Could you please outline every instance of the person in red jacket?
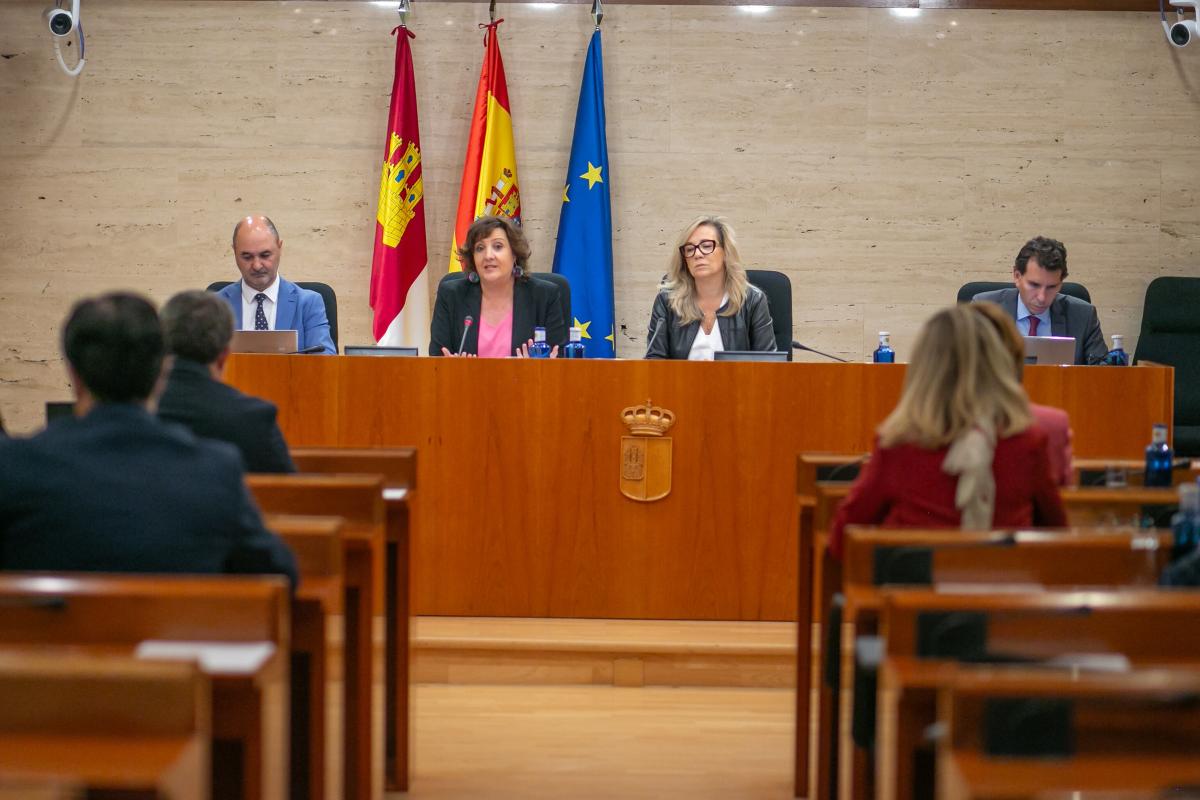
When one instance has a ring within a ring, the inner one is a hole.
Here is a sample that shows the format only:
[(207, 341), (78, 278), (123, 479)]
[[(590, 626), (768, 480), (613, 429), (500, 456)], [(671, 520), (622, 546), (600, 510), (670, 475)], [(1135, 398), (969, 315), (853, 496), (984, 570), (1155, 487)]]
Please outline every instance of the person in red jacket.
[(1066, 525), (1066, 517), (1050, 467), (1045, 433), (1035, 426), (1027, 399), (1014, 373), (1011, 358), (990, 321), (964, 305), (941, 310), (925, 323), (916, 341), (898, 405), (878, 429), (872, 454), (836, 515), (831, 529), (830, 552), (839, 559), (846, 525), (980, 529)]

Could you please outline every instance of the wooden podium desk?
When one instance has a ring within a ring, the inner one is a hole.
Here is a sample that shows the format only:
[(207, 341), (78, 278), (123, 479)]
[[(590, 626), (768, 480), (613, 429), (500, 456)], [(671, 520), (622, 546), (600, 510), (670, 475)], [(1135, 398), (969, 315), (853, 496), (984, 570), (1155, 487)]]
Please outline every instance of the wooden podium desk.
[[(413, 613), (442, 615), (741, 620), (791, 620), (796, 614), (797, 575), (795, 469), (799, 452), (867, 452), (876, 427), (898, 400), (904, 365), (642, 361), (550, 361), (254, 355), (232, 356), (225, 377), (234, 387), (277, 403), (281, 426), (291, 446), (414, 446), (419, 450), (416, 513), (423, 522), (412, 543)], [(1025, 382), (1034, 400), (1064, 408), (1071, 414), (1076, 456), (1138, 458), (1149, 440), (1152, 423), (1171, 421), (1174, 379), (1170, 368), (1028, 367)], [(623, 409), (647, 401), (674, 412), (672, 490), (664, 499), (647, 503), (630, 500), (619, 491)]]

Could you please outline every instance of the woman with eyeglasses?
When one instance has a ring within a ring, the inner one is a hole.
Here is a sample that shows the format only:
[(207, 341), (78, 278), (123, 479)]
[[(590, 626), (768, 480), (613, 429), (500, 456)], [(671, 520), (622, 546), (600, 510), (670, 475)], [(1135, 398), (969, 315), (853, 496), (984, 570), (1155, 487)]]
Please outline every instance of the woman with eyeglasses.
[(775, 351), (776, 341), (766, 296), (761, 290), (749, 283), (737, 251), (734, 231), (723, 218), (702, 215), (683, 231), (671, 256), (668, 273), (654, 302), (650, 319), (646, 357), (694, 360), (713, 360), (715, 351)]

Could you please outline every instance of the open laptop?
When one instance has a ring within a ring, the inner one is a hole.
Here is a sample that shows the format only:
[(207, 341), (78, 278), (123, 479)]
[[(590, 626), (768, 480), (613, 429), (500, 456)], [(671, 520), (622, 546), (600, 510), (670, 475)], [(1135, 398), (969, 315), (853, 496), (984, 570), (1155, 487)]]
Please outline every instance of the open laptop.
[(1074, 365), (1075, 357), (1076, 341), (1074, 337), (1029, 337), (1024, 337), (1026, 364), (1055, 365)]
[(298, 350), (298, 332), (294, 330), (259, 331), (255, 330), (240, 330), (234, 332), (230, 345), (232, 353), (255, 353), (292, 354)]
[(746, 351), (724, 350), (714, 352), (714, 361), (760, 361), (787, 362), (789, 354), (785, 351)]
[(413, 357), (418, 356), (418, 348), (414, 347), (358, 345), (346, 345), (343, 350), (345, 355), (370, 356)]

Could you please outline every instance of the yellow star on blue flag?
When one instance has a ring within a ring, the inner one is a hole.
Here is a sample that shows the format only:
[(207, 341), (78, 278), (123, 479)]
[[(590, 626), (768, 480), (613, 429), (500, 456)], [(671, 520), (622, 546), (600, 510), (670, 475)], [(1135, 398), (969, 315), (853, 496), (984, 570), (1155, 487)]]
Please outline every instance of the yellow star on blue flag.
[(601, 174), (601, 167), (593, 165), (589, 160), (587, 172), (578, 178), (587, 180), (589, 190), (593, 188), (596, 183), (604, 183)]

